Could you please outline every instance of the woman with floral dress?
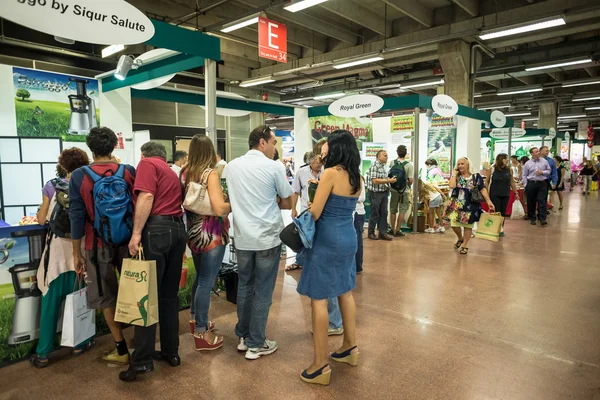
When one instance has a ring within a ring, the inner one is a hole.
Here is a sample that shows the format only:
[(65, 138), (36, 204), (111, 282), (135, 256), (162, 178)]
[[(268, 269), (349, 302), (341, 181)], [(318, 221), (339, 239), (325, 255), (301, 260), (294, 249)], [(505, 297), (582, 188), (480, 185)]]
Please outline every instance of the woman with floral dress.
[(487, 203), (491, 212), (495, 211), (494, 205), (491, 201), (485, 186), (483, 177), (479, 174), (474, 174), (471, 170), (472, 167), (469, 159), (465, 157), (459, 159), (455, 169), (449, 182), (449, 186), (452, 190), (451, 201), (448, 207), (447, 217), (450, 219), (451, 226), (458, 239), (453, 248), (460, 249), (460, 254), (464, 255), (468, 254), (468, 244), (472, 236), (473, 224), (478, 221), (482, 213), (481, 203), (476, 203), (471, 201), (471, 192), (477, 187)]

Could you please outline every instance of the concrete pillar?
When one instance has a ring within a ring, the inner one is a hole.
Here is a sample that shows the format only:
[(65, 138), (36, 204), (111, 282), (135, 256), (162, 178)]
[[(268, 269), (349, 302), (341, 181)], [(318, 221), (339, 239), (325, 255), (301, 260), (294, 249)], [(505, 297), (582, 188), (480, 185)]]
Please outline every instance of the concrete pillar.
[(217, 98), (216, 93), (217, 65), (215, 60), (205, 59), (205, 112), (206, 134), (212, 141), (215, 147), (217, 146), (217, 124), (216, 101)]
[(473, 103), (470, 81), (470, 45), (460, 39), (438, 44), (438, 54), (440, 62), (445, 74), (445, 93), (454, 99), (460, 105), (472, 107)]
[(556, 128), (557, 124), (557, 112), (558, 110), (557, 103), (552, 102), (548, 103), (543, 103), (539, 105), (539, 112), (538, 129), (545, 129)]
[(298, 168), (304, 164), (303, 158), (305, 153), (312, 150), (313, 146), (312, 135), (308, 113), (308, 109), (299, 107), (294, 109), (294, 160), (296, 168)]

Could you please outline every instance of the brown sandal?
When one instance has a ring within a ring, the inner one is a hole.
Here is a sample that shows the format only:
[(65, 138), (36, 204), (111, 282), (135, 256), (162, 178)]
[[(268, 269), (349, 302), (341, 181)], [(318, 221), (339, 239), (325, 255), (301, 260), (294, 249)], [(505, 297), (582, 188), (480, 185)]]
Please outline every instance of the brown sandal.
[(463, 240), (458, 240), (454, 246), (454, 249), (459, 250), (457, 249), (461, 248), (462, 243), (463, 245)]
[(470, 249), (463, 247), (461, 247), (461, 249), (459, 253), (462, 255), (466, 255), (468, 254), (468, 250)]

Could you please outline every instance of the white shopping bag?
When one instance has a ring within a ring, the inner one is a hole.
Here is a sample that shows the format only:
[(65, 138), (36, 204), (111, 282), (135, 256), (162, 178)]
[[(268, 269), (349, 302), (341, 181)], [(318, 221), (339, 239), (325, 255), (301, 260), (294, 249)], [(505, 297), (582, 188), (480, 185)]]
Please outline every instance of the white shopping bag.
[(83, 288), (68, 295), (65, 300), (65, 304), (63, 316), (61, 346), (71, 347), (75, 347), (95, 335), (96, 331), (95, 316), (95, 310), (87, 308), (87, 289)]
[(525, 213), (524, 208), (520, 200), (515, 200), (513, 204), (512, 212), (511, 215), (511, 219), (522, 219), (525, 215)]

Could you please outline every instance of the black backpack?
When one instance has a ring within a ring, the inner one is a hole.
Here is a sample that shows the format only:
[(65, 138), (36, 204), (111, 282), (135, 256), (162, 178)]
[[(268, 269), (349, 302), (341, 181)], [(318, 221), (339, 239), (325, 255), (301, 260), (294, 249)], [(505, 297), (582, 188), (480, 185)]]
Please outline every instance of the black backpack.
[(404, 167), (408, 164), (408, 161), (398, 162), (398, 160), (394, 160), (394, 162), (389, 172), (388, 177), (391, 178), (396, 178), (396, 182), (390, 184), (390, 187), (398, 192), (402, 193), (406, 190), (408, 181), (406, 172)]
[(69, 214), (69, 188), (68, 183), (61, 180), (53, 180), (52, 183), (55, 189), (55, 204), (50, 216), (49, 223), (49, 227), (51, 232), (58, 237), (65, 238), (70, 238), (71, 232), (71, 228)]

